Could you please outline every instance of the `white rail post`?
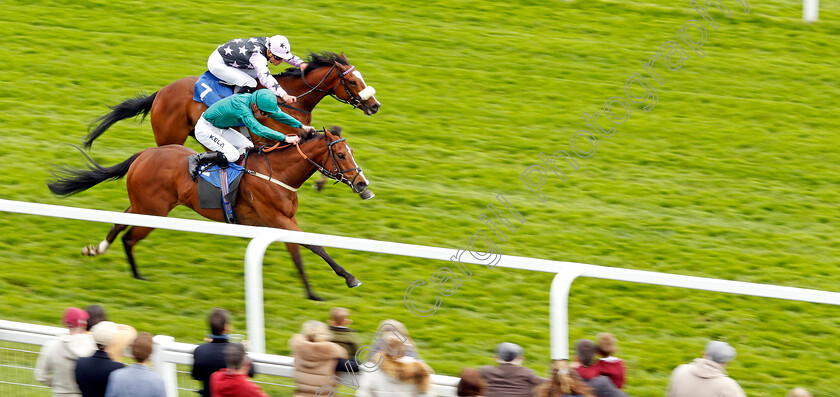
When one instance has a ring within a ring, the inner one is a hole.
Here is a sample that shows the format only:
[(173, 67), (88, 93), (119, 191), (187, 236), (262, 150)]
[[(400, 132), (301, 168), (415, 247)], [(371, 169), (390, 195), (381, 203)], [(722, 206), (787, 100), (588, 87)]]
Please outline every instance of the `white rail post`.
[(265, 353), (264, 310), (263, 279), (262, 267), (265, 253), (269, 245), (278, 240), (276, 235), (270, 231), (251, 240), (246, 250), (245, 257), (245, 283), (246, 305), (246, 315), (248, 346), (250, 352), (259, 353)]
[(569, 360), (569, 338), (568, 301), (570, 288), (574, 280), (584, 272), (583, 267), (571, 267), (566, 271), (555, 275), (550, 288), (550, 354), (552, 360)]
[(153, 336), (153, 349), (151, 359), (154, 371), (160, 374), (163, 378), (167, 397), (178, 397), (177, 373), (176, 364), (165, 361), (164, 354), (167, 345), (174, 342), (174, 338), (170, 336), (160, 335)]
[(818, 20), (819, 8), (819, 0), (803, 0), (803, 20), (806, 22), (813, 22)]

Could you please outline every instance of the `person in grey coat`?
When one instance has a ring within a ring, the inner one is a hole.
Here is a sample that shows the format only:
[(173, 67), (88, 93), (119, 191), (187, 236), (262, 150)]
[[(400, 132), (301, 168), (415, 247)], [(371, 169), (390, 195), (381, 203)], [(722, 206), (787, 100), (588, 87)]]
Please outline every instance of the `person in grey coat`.
[(108, 380), (105, 397), (166, 397), (165, 385), (163, 377), (149, 368), (148, 361), (153, 349), (153, 340), (151, 334), (144, 332), (137, 336), (132, 346), (132, 355), (137, 363), (131, 366), (116, 370), (111, 373)]

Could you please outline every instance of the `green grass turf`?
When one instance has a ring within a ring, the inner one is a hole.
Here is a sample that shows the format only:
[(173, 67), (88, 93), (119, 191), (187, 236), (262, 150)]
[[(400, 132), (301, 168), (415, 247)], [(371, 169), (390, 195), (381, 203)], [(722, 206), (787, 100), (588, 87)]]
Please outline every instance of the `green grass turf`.
[[(656, 85), (641, 67), (665, 41), (680, 41), (675, 32), (688, 19), (702, 20), (686, 1), (340, 2), (315, 0), (301, 3), (239, 5), (227, 2), (55, 1), (5, 1), (0, 16), (4, 42), (0, 49), (0, 153), (2, 198), (120, 211), (127, 207), (124, 182), (109, 182), (70, 199), (53, 198), (45, 187), (52, 164), (83, 165), (82, 156), (68, 145), (79, 142), (89, 123), (113, 105), (142, 91), (149, 93), (183, 76), (200, 74), (215, 46), (232, 38), (281, 33), (288, 35), (295, 51), (343, 51), (377, 89), (382, 111), (371, 118), (327, 98), (316, 110), (313, 125), (341, 124), (378, 197), (366, 203), (340, 185), (316, 195), (307, 184), (300, 194), (299, 222), (306, 231), (456, 248), (484, 224), (477, 218), (500, 192), (528, 219), (499, 249), (506, 254), (691, 275), (837, 291), (840, 158), (837, 149), (840, 4), (822, 1), (820, 23), (802, 24), (800, 0), (753, 1), (748, 16), (735, 1), (724, 1), (734, 15), (728, 19), (714, 13), (721, 29), (709, 30), (702, 60), (692, 52), (679, 71), (658, 69), (666, 84)], [(135, 250), (148, 283), (131, 280), (120, 244), (102, 258), (81, 258), (80, 247), (103, 239), (108, 225), (11, 214), (0, 215), (0, 318), (55, 325), (63, 307), (102, 303), (114, 320), (193, 344), (202, 340), (208, 310), (219, 305), (234, 312), (236, 331), (244, 332), (243, 256), (247, 240), (157, 230)], [(837, 395), (840, 366), (840, 311), (837, 307), (581, 278), (572, 287), (570, 314), (572, 340), (609, 330), (618, 336), (629, 370), (626, 390), (633, 396), (662, 396), (671, 368), (698, 356), (708, 338), (730, 341), (740, 352), (730, 371), (751, 396), (780, 396), (792, 386), (807, 386), (819, 396)], [(328, 251), (366, 284), (350, 291), (315, 254), (303, 254), (313, 286), (327, 302), (308, 302), (286, 251), (280, 243), (269, 250), (264, 268), (268, 351), (288, 355), (287, 340), (307, 318), (324, 320), (330, 306), (347, 306), (366, 340), (382, 318), (405, 321), (423, 356), (439, 374), (457, 375), (460, 368), (491, 364), (493, 345), (508, 340), (525, 346), (528, 365), (543, 375), (549, 362), (548, 309), (550, 274), (473, 267), (474, 273), (434, 316), (422, 319), (407, 312), (402, 297), (407, 284), (429, 277), (445, 263), (343, 250)], [(543, 190), (549, 200), (541, 202), (517, 177), (543, 153), (567, 150), (570, 136), (584, 126), (581, 114), (600, 112), (606, 98), (623, 95), (624, 82), (637, 71), (656, 87), (659, 103), (648, 113), (635, 104), (630, 118), (611, 138), (598, 137), (597, 154), (580, 161), (565, 184), (552, 175)], [(154, 143), (149, 124), (124, 121), (95, 142), (92, 154), (102, 164), (113, 164)], [(196, 215), (180, 207), (171, 216), (197, 219)], [(434, 297), (420, 293), (416, 300), (428, 305)]]

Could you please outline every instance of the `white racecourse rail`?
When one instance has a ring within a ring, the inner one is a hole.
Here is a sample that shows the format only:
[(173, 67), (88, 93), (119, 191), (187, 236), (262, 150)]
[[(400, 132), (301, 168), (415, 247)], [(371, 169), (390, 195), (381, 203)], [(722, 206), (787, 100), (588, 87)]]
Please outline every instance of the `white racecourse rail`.
[[(275, 242), (286, 242), (318, 245), (344, 249), (448, 261), (455, 249), (425, 246), (258, 227), (124, 213), (4, 200), (0, 200), (0, 211), (148, 227), (209, 234), (251, 238), (245, 254), (245, 281), (247, 328), (251, 352), (265, 353), (263, 286), (262, 279), (262, 263), (267, 246)], [(568, 359), (569, 352), (568, 325), (568, 296), (572, 282), (579, 276), (648, 284), (817, 303), (840, 305), (840, 293), (816, 290), (679, 275), (513, 256), (502, 256), (496, 267), (555, 273), (550, 292), (550, 321), (551, 359)], [(470, 256), (463, 256), (462, 262), (484, 265)]]

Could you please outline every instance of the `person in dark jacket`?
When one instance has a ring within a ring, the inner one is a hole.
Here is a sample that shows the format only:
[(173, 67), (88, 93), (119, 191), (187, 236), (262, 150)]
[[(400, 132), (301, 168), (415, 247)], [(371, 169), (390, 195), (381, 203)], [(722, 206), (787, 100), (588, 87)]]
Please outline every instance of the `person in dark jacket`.
[(124, 367), (124, 364), (111, 360), (105, 350), (114, 338), (115, 334), (119, 331), (117, 325), (109, 321), (101, 321), (91, 328), (91, 332), (98, 349), (91, 357), (80, 358), (76, 364), (75, 373), (75, 378), (83, 397), (104, 397), (106, 390), (110, 374), (114, 371)]
[(512, 343), (504, 342), (498, 345), (496, 349), (496, 360), (500, 365), (492, 366), (487, 365), (480, 368), (480, 373), (487, 383), (487, 397), (531, 397), (533, 388), (543, 383), (547, 380), (537, 375), (529, 368), (521, 366), (524, 356), (524, 348)]
[[(225, 357), (225, 348), (229, 345), (228, 341), (229, 319), (229, 311), (222, 309), (215, 309), (211, 314), (209, 318), (209, 322), (211, 333), (209, 337), (212, 341), (199, 345), (194, 352), (194, 362), (192, 372), (192, 377), (202, 383), (202, 387), (198, 393), (203, 397), (210, 397), (210, 378), (213, 373), (221, 369), (227, 368)], [(254, 370), (251, 366), (248, 372), (249, 377), (254, 377)]]
[(349, 359), (339, 359), (337, 364), (336, 371), (350, 372), (348, 370), (355, 372), (359, 372), (358, 365), (354, 358), (360, 346), (360, 342), (356, 330), (349, 328), (352, 322), (348, 317), (350, 313), (346, 308), (335, 307), (330, 310), (331, 319), (327, 322), (332, 336), (330, 341), (337, 344), (346, 350)]

